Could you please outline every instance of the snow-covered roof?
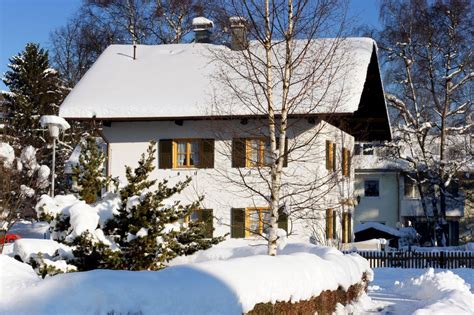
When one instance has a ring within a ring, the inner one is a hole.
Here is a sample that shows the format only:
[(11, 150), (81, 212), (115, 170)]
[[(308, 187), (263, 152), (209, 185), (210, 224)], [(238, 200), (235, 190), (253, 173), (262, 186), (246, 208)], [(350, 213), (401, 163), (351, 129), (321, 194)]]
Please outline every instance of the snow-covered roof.
[(399, 230), (395, 228), (376, 222), (367, 222), (365, 223), (361, 223), (355, 226), (354, 229), (354, 233), (356, 233), (369, 229), (375, 229), (386, 233), (395, 236), (399, 237), (402, 236)]
[[(136, 51), (136, 60), (132, 58), (134, 48), (130, 45), (112, 45), (107, 48), (71, 92), (60, 107), (60, 117), (85, 119), (90, 118), (106, 119), (175, 118), (180, 117), (187, 118), (213, 116), (244, 115), (254, 114), (247, 107), (237, 104), (234, 98), (225, 110), (216, 110), (215, 104), (229, 102), (229, 97), (223, 102), (226, 88), (222, 80), (217, 79), (217, 74), (225, 72), (224, 65), (217, 60), (216, 55), (221, 53), (235, 59), (242, 52), (236, 52), (223, 45), (195, 44), (148, 45), (138, 45)], [(370, 38), (350, 38), (343, 40), (335, 54), (326, 64), (320, 75), (316, 75), (322, 87), (313, 89), (309, 102), (320, 102), (321, 105), (308, 104), (301, 108), (304, 114), (309, 105), (313, 114), (330, 112), (353, 113), (358, 109), (371, 57), (376, 43)], [(323, 59), (325, 53), (334, 43), (334, 39), (311, 40), (311, 49)], [(296, 46), (303, 46), (308, 41), (297, 41)], [(328, 89), (328, 81), (332, 82)], [(333, 107), (337, 101), (338, 107)], [(252, 41), (251, 45), (258, 46)]]

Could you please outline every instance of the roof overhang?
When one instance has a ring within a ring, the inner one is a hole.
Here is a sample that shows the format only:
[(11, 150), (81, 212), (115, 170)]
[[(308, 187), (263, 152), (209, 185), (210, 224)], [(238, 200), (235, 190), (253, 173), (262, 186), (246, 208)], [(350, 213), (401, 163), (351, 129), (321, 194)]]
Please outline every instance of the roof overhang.
[(367, 71), (366, 79), (360, 101), (358, 110), (352, 113), (333, 118), (329, 117), (331, 123), (343, 130), (354, 136), (356, 141), (368, 142), (373, 141), (388, 141), (392, 140), (392, 134), (389, 116), (384, 94), (384, 90), (379, 67), (377, 55), (377, 49), (374, 44), (374, 47), (369, 65)]

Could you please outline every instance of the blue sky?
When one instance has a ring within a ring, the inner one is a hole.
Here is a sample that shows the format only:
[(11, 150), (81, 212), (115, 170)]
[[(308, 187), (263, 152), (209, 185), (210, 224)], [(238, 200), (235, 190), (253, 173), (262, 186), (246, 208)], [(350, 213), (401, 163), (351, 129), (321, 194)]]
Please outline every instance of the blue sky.
[[(2, 74), (7, 71), (8, 59), (22, 50), (27, 42), (37, 42), (43, 47), (48, 48), (50, 44), (49, 37), (51, 32), (60, 26), (65, 25), (68, 19), (74, 14), (81, 4), (82, 0), (0, 0), (0, 73)], [(357, 22), (371, 26), (378, 27), (378, 6), (379, 0), (350, 0), (349, 14), (356, 18)], [(6, 90), (5, 85), (0, 80), (0, 89)]]

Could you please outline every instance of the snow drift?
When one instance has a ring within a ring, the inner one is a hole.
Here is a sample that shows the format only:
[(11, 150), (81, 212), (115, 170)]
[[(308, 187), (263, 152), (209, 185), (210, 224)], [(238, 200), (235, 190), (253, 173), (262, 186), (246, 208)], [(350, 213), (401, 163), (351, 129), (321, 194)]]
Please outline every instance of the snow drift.
[(470, 292), (470, 285), (466, 283), (463, 279), (451, 271), (435, 272), (433, 268), (430, 268), (422, 275), (404, 282), (397, 281), (395, 284), (397, 292), (401, 295), (408, 297), (417, 299), (423, 302), (423, 306), (412, 314), (418, 315), (431, 314), (472, 314), (474, 307), (474, 294)]
[[(19, 314), (105, 314), (112, 311), (116, 313), (171, 314), (241, 314), (249, 311), (258, 303), (285, 301), (295, 302), (317, 296), (324, 290), (335, 290), (339, 287), (346, 288), (361, 281), (364, 272), (372, 275), (366, 260), (355, 254), (345, 255), (334, 249), (305, 244), (290, 244), (284, 249), (284, 254), (274, 257), (264, 255), (244, 256), (265, 250), (263, 246), (232, 246), (228, 244), (211, 250), (207, 257), (203, 251), (188, 260), (203, 260), (199, 263), (189, 263), (173, 266), (160, 271), (146, 271), (142, 272), (99, 270), (58, 275), (41, 281), (4, 301), (0, 301), (0, 312)], [(19, 287), (24, 287), (21, 279), (12, 285)], [(208, 260), (212, 256), (218, 260)]]

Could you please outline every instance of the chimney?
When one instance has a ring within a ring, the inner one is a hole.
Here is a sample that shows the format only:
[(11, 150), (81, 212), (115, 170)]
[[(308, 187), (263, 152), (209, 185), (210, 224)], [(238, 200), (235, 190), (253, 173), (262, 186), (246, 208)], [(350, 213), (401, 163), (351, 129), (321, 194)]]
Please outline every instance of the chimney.
[(231, 31), (231, 50), (243, 50), (248, 48), (247, 31), (247, 20), (243, 17), (234, 16), (229, 18), (230, 25)]
[(192, 24), (195, 35), (195, 42), (198, 43), (211, 43), (211, 39), (212, 29), (214, 26), (214, 22), (204, 17), (197, 17), (192, 19)]

